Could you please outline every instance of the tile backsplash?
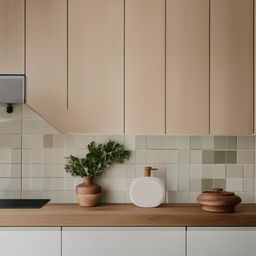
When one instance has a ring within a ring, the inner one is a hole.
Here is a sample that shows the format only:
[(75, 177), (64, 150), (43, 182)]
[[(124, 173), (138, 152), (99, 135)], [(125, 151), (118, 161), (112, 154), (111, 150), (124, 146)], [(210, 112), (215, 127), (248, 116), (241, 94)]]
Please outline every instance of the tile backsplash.
[(202, 191), (211, 189), (215, 187), (220, 187), (235, 192), (242, 197), (243, 202), (255, 202), (255, 136), (137, 136), (127, 135), (123, 136), (73, 135), (67, 135), (61, 134), (33, 111), (25, 105), (15, 105), (13, 114), (7, 114), (4, 105), (0, 105), (0, 198), (49, 198), (54, 202), (76, 202), (74, 187), (82, 182), (82, 178), (73, 178), (64, 171), (65, 157), (71, 154), (82, 156), (86, 153), (86, 147), (93, 139), (97, 143), (105, 142), (111, 139), (124, 144), (132, 151), (131, 159), (124, 164), (118, 164), (107, 170), (102, 177), (97, 178), (97, 183), (101, 185), (104, 191), (103, 201), (116, 203), (129, 202), (128, 189), (133, 179), (143, 175), (143, 167), (148, 164), (158, 168), (153, 174), (161, 179), (166, 185), (166, 202), (195, 202), (197, 196)]

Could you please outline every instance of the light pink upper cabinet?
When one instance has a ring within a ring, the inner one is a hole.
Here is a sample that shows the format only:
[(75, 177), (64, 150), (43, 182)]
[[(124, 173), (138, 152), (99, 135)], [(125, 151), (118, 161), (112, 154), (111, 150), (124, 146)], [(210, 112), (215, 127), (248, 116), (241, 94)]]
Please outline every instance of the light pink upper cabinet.
[(0, 74), (24, 74), (24, 45), (25, 17), (24, 0), (0, 0)]
[(60, 130), (65, 131), (63, 122), (66, 120), (67, 98), (67, 0), (26, 0), (26, 64), (27, 86), (27, 104), (31, 107), (43, 117)]
[(126, 0), (125, 3), (125, 132), (129, 134), (163, 134), (165, 131), (165, 0)]
[(210, 132), (213, 134), (249, 134), (253, 133), (253, 0), (211, 0), (211, 7), (210, 56), (210, 65), (211, 69), (210, 80)]
[(209, 133), (209, 1), (205, 0), (167, 0), (166, 3), (166, 94), (166, 134), (205, 134)]
[(124, 0), (68, 0), (69, 13), (68, 26), (68, 109), (69, 115), (67, 129), (68, 132), (77, 133), (92, 133), (115, 134), (122, 134), (124, 131)]

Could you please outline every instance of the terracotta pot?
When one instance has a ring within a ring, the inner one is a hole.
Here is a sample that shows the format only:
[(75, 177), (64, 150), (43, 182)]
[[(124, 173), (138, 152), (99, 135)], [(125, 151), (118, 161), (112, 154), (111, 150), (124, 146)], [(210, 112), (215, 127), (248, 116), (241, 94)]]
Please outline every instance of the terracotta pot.
[(84, 177), (84, 183), (80, 184), (81, 185), (76, 186), (76, 192), (78, 201), (80, 205), (80, 206), (87, 207), (91, 207), (96, 206), (100, 203), (101, 195), (101, 187), (93, 182), (93, 177)]
[(197, 199), (198, 202), (202, 205), (202, 209), (205, 211), (214, 212), (218, 212), (222, 213), (233, 212), (235, 211), (235, 206), (239, 204), (241, 202), (241, 198), (234, 193), (232, 192), (223, 191), (223, 189), (217, 188), (216, 188), (211, 191), (206, 191), (199, 195)]

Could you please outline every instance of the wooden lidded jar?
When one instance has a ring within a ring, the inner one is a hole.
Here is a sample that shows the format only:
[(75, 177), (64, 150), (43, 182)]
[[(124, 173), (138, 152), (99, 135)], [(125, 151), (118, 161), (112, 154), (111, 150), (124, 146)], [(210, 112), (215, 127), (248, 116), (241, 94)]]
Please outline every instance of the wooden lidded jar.
[(89, 177), (84, 177), (84, 183), (80, 184), (81, 185), (76, 186), (76, 192), (78, 201), (80, 205), (80, 206), (89, 207), (97, 206), (100, 202), (101, 196), (101, 187), (93, 182), (93, 177), (87, 176)]
[(222, 191), (224, 190), (220, 188), (216, 188), (211, 191), (206, 191), (201, 194), (197, 197), (197, 201), (202, 205), (202, 209), (205, 211), (212, 212), (218, 212), (223, 213), (234, 212), (235, 210), (236, 205), (237, 205), (241, 202), (241, 198), (234, 193), (232, 192)]

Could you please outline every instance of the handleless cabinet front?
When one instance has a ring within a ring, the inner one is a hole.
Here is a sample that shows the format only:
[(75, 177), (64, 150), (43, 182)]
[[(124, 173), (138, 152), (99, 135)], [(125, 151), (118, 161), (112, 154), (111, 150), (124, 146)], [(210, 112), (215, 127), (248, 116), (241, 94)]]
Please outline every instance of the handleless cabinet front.
[(225, 256), (251, 256), (255, 254), (256, 248), (256, 228), (251, 227), (231, 228), (223, 228), (219, 227), (215, 228), (195, 228), (188, 228), (187, 235), (187, 256)]
[(44, 118), (61, 131), (65, 131), (63, 123), (66, 119), (67, 101), (67, 0), (26, 0), (26, 73), (27, 87), (26, 96), (27, 104)]
[(25, 5), (24, 0), (0, 0), (0, 74), (24, 74), (24, 45), (25, 35), (24, 37), (25, 29)]
[(166, 3), (166, 91), (166, 134), (209, 134), (209, 1), (205, 0), (167, 0)]
[(253, 0), (211, 0), (210, 13), (211, 22), (210, 25), (210, 113), (210, 132), (213, 134), (253, 134)]
[(87, 254), (95, 256), (144, 256), (144, 255), (151, 256), (161, 255), (162, 256), (185, 256), (185, 228), (181, 227), (177, 228), (146, 228), (143, 227), (139, 228), (63, 228), (62, 239), (62, 256), (83, 256)]
[(124, 131), (124, 0), (68, 0), (68, 10), (69, 14), (68, 21), (68, 108), (69, 124), (67, 127), (67, 132), (78, 133), (117, 134), (122, 134)]
[(61, 256), (61, 228), (57, 227), (52, 228), (38, 227), (0, 227), (0, 254), (4, 256), (57, 256)]
[(165, 133), (165, 0), (126, 0), (125, 3), (125, 132), (128, 134), (161, 134)]

